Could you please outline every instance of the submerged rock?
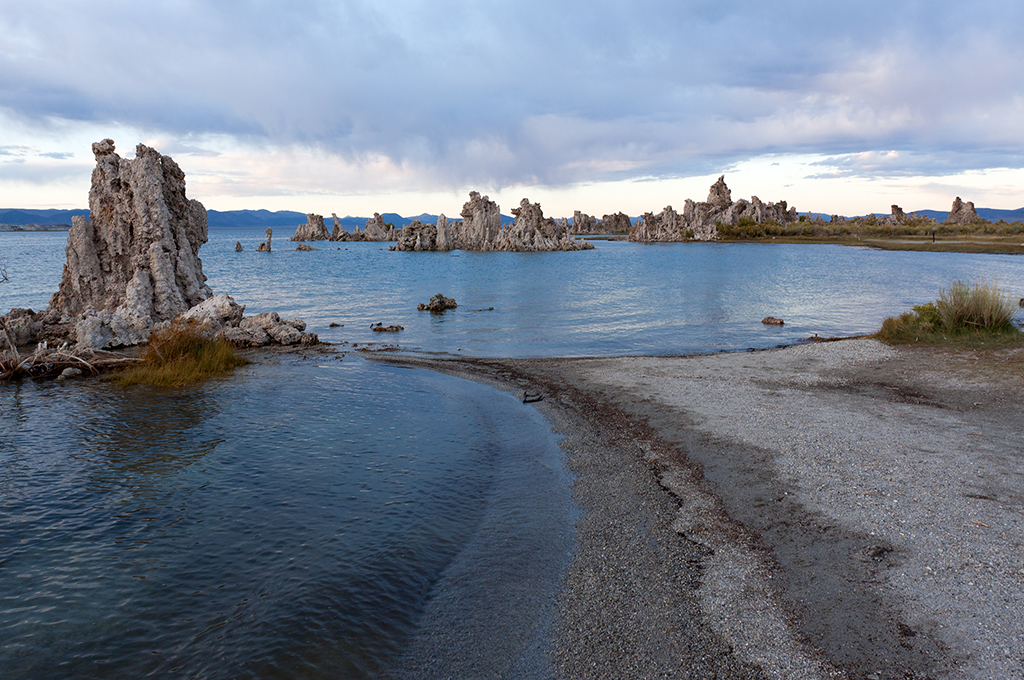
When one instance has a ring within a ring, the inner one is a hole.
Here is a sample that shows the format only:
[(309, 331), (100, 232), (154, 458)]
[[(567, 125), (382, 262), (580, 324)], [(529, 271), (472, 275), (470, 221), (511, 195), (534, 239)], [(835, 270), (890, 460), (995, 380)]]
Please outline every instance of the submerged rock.
[(372, 325), (371, 328), (374, 332), (398, 332), (404, 330), (404, 326), (396, 325), (383, 326), (379, 321), (376, 325)]
[(769, 316), (762, 319), (762, 323), (768, 325), (784, 325), (784, 321), (782, 319), (771, 316)]
[(319, 251), (319, 249), (311, 246), (305, 243), (300, 243), (295, 250), (298, 251)]

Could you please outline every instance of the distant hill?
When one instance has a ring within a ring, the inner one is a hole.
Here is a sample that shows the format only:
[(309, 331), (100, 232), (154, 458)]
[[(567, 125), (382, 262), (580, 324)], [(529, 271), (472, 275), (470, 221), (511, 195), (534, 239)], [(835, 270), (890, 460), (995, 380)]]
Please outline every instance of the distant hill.
[(68, 231), (71, 225), (61, 224), (42, 225), (36, 224), (16, 225), (4, 223), (0, 223), (0, 232), (18, 232), (41, 231)]
[(211, 228), (224, 228), (293, 227), (306, 222), (305, 214), (292, 211), (245, 210), (223, 211), (207, 210), (208, 223)]
[(54, 209), (33, 210), (29, 209), (0, 209), (0, 223), (19, 226), (32, 225), (65, 225), (70, 228), (72, 215), (88, 215), (89, 211), (85, 209), (64, 210)]

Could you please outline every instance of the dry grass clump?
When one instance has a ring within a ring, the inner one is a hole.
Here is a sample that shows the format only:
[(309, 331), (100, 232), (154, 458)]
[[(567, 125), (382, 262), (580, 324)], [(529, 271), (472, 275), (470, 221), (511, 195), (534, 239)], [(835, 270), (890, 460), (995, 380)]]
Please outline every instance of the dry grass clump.
[(194, 323), (175, 321), (168, 326), (153, 333), (139, 363), (109, 378), (123, 385), (143, 384), (155, 386), (179, 386), (203, 380), (229, 372), (235, 367), (249, 364), (248, 360), (237, 355), (229, 342), (221, 339), (211, 339), (201, 334)]
[(912, 311), (886, 319), (876, 337), (890, 344), (904, 344), (917, 343), (933, 345), (940, 344), (970, 346), (989, 344), (1024, 344), (1024, 333), (1013, 323), (1017, 304), (1009, 295), (993, 284), (983, 283), (968, 284), (958, 281), (941, 291), (938, 300), (913, 307)]

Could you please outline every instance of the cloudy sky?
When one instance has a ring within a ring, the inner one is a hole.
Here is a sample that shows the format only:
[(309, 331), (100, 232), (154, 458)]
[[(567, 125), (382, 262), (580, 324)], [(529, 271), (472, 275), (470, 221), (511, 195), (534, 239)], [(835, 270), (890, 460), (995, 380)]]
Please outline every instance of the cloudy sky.
[(785, 199), (799, 209), (850, 214), (886, 211), (895, 202), (907, 209), (947, 209), (955, 194), (986, 208), (1024, 207), (1024, 4), (1017, 0), (934, 1), (872, 0), (634, 0), (630, 2), (533, 0), (501, 1), (123, 0), (29, 2), (0, 0), (0, 207), (86, 207), (92, 159), (90, 143), (109, 136), (128, 157), (140, 141), (174, 157), (187, 175), (189, 196), (214, 209), (263, 208), (359, 215), (381, 212), (457, 214), (470, 188), (491, 194), (507, 213), (524, 195), (541, 202), (547, 214), (642, 212), (706, 197), (709, 184), (723, 172), (735, 198)]

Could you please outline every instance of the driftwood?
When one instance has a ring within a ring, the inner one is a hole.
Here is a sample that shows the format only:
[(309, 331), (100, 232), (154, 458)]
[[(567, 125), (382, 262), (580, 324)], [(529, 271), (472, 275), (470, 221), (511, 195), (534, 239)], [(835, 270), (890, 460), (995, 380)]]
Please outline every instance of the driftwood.
[(32, 354), (23, 356), (18, 354), (16, 350), (0, 352), (0, 382), (26, 378), (57, 378), (68, 368), (79, 369), (84, 374), (95, 375), (137, 363), (141, 359), (114, 352), (94, 349), (69, 349), (66, 344), (56, 348), (49, 348), (45, 342), (39, 344)]

